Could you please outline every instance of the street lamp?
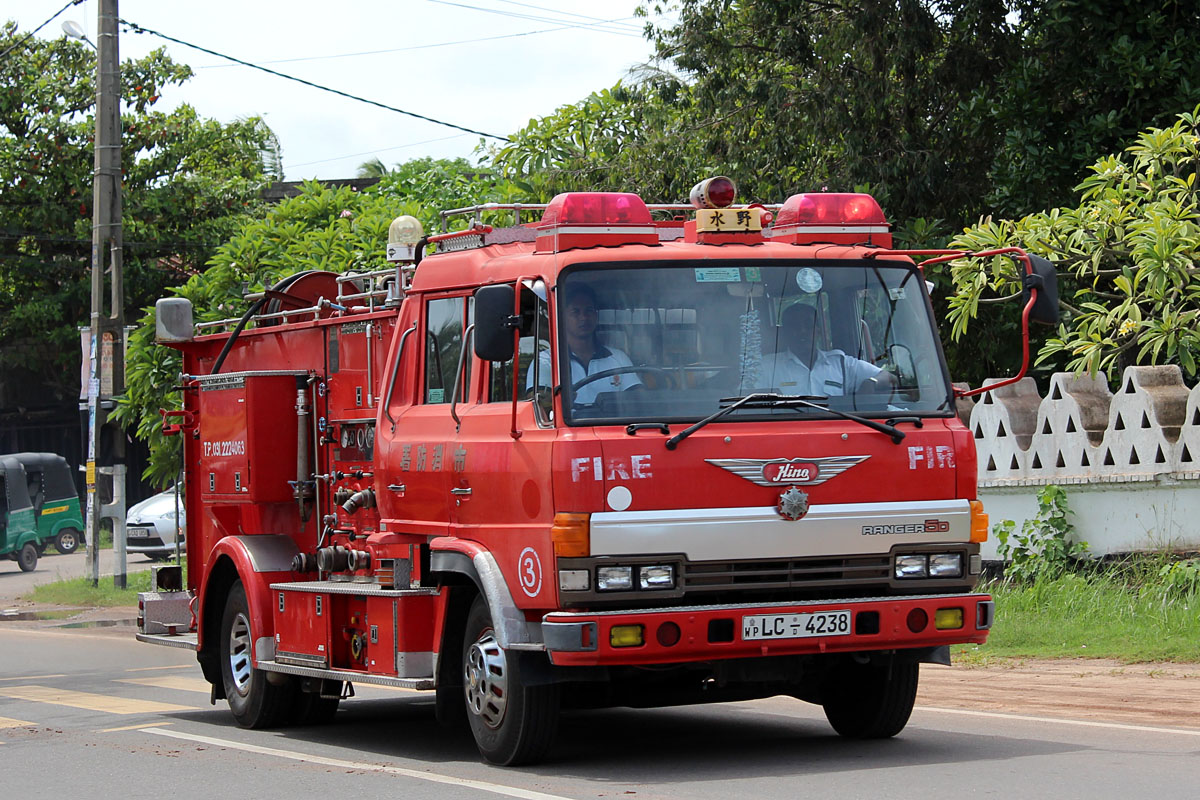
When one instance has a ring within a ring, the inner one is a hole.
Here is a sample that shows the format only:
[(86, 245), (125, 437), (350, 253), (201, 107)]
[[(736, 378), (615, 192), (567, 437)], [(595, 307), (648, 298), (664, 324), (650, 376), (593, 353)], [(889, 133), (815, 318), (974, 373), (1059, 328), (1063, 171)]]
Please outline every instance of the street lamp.
[(72, 20), (68, 20), (63, 22), (61, 26), (64, 34), (71, 38), (77, 39), (86, 43), (95, 50), (97, 49), (96, 45), (88, 39), (82, 27), (76, 22)]

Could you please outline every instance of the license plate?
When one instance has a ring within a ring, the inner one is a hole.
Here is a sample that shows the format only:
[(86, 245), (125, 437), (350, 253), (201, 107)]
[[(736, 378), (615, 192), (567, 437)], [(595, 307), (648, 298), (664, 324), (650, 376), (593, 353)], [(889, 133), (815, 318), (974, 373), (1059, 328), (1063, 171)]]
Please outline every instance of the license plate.
[(129, 528), (127, 531), (127, 538), (133, 539), (134, 538), (150, 538), (150, 531), (142, 528)]
[(743, 618), (743, 640), (810, 638), (811, 637), (847, 635), (851, 633), (851, 611), (847, 609), (809, 613), (765, 615), (752, 615)]

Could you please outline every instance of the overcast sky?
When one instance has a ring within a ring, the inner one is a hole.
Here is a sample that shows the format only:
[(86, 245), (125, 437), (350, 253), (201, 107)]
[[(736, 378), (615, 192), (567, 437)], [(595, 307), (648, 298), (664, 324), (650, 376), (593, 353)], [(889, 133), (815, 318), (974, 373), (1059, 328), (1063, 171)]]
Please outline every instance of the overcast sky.
[[(616, 83), (630, 68), (649, 59), (652, 47), (642, 35), (644, 20), (633, 16), (638, 0), (343, 0), (339, 3), (304, 0), (209, 0), (200, 3), (171, 0), (120, 0), (119, 17), (177, 39), (323, 85), (466, 128), (504, 136), (531, 120)], [(470, 158), (481, 138), (307, 87), (151, 35), (122, 32), (120, 45), (122, 60), (165, 46), (172, 57), (193, 67), (197, 75), (181, 87), (168, 87), (158, 107), (190, 102), (202, 115), (224, 121), (260, 114), (281, 140), (286, 179), (353, 177), (361, 163), (377, 156), (387, 164), (425, 156)], [(68, 0), (0, 0), (0, 19), (14, 19), (26, 33), (60, 10)], [(88, 0), (67, 10), (37, 34), (47, 39), (62, 36), (62, 21), (75, 20), (94, 42), (99, 2)]]

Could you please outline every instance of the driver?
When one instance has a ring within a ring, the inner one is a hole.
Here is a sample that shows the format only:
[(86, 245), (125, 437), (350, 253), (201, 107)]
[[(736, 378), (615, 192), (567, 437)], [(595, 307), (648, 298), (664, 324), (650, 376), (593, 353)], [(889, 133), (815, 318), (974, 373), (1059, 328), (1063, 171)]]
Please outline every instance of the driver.
[[(598, 317), (595, 293), (589, 285), (577, 281), (567, 288), (561, 310), (570, 365), (570, 385), (574, 386), (589, 377), (608, 370), (633, 367), (632, 362), (626, 353), (614, 347), (607, 347), (600, 342), (596, 333)], [(643, 385), (639, 377), (632, 369), (604, 378), (600, 378), (574, 390), (573, 405), (592, 405), (600, 393), (633, 389)], [(548, 352), (543, 352), (539, 372), (548, 381), (550, 369)], [(532, 373), (527, 382), (532, 385)]]
[(895, 380), (891, 374), (869, 362), (852, 357), (839, 350), (822, 350), (817, 347), (816, 332), (817, 312), (815, 307), (801, 303), (794, 303), (783, 310), (781, 322), (783, 350), (765, 358), (765, 367), (773, 370), (773, 379), (769, 382), (786, 394), (832, 397), (861, 392), (871, 393), (894, 390)]

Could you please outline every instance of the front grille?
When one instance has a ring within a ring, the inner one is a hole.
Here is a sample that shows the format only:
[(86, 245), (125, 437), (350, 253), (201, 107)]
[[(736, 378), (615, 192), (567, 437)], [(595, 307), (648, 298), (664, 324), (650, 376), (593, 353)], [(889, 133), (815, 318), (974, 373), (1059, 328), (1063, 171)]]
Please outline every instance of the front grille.
[(813, 589), (849, 584), (887, 584), (890, 578), (891, 558), (887, 554), (833, 558), (740, 561), (726, 562), (686, 562), (683, 571), (683, 587), (685, 592), (712, 592), (736, 590)]

